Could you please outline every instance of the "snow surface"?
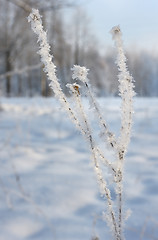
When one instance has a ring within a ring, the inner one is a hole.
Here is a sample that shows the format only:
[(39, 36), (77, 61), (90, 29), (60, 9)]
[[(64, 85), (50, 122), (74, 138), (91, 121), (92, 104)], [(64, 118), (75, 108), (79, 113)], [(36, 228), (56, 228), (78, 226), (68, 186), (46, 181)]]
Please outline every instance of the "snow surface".
[[(0, 156), (1, 160), (0, 177), (0, 240), (90, 240), (95, 233), (102, 239), (111, 239), (106, 223), (101, 219), (102, 213), (105, 209), (105, 204), (100, 195), (87, 144), (71, 122), (61, 110), (55, 99), (44, 99), (40, 98), (24, 99), (6, 99), (1, 99), (2, 111), (0, 111)], [(126, 160), (124, 181), (125, 191), (125, 207), (132, 209), (132, 214), (128, 220), (125, 227), (125, 235), (127, 240), (137, 240), (158, 239), (158, 122), (158, 99), (154, 98), (149, 99), (141, 98), (135, 98), (135, 111), (132, 137)], [(118, 133), (120, 125), (120, 99), (108, 98), (106, 99), (99, 99), (102, 109), (111, 129)], [(94, 132), (97, 128), (94, 121)]]

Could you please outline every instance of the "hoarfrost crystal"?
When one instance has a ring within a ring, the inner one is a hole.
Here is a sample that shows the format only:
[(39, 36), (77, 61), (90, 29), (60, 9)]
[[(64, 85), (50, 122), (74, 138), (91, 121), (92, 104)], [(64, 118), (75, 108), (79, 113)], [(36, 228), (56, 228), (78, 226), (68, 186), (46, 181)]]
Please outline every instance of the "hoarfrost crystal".
[(89, 69), (85, 68), (87, 67), (82, 67), (78, 65), (74, 65), (74, 66), (71, 70), (73, 71), (72, 78), (74, 79), (78, 79), (83, 82), (86, 82)]

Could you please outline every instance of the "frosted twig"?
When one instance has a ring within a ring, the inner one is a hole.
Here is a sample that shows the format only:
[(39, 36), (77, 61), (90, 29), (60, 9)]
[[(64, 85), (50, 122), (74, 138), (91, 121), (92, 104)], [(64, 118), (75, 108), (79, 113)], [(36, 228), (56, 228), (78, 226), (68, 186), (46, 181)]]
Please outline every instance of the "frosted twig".
[(105, 157), (101, 151), (98, 147), (95, 147), (95, 150), (98, 155), (102, 160), (102, 161), (104, 164), (105, 165), (110, 169), (108, 170), (111, 170), (113, 175), (115, 176), (116, 175), (116, 171), (115, 168), (110, 161), (106, 158)]
[(129, 72), (127, 68), (126, 62), (126, 58), (123, 47), (122, 38), (122, 34), (119, 26), (116, 26), (112, 28), (111, 33), (113, 37), (115, 44), (117, 52), (117, 62), (119, 73), (118, 78), (119, 76), (118, 82), (119, 80), (119, 89), (120, 95), (122, 99), (121, 114), (121, 127), (120, 136), (118, 140), (118, 153), (117, 151), (118, 158), (118, 162), (116, 180), (116, 184), (117, 188), (116, 191), (118, 195), (119, 213), (118, 217), (119, 225), (119, 232), (121, 239), (123, 239), (122, 226), (122, 197), (123, 187), (122, 183), (123, 173), (123, 164), (125, 156), (130, 139), (132, 122), (133, 106), (133, 97), (135, 94), (134, 90), (133, 79)]
[(106, 197), (108, 203), (107, 206), (108, 204), (108, 209), (111, 219), (111, 223), (110, 228), (112, 229), (112, 233), (113, 233), (116, 240), (120, 240), (119, 232), (116, 218), (113, 208), (113, 203), (111, 199), (111, 196), (109, 188), (108, 189), (107, 184), (103, 177), (103, 175), (100, 167), (95, 154), (96, 154), (94, 150), (93, 153), (93, 154), (95, 169), (98, 181), (100, 188), (101, 193)]
[(84, 130), (83, 129), (75, 115), (65, 95), (62, 90), (58, 80), (56, 76), (56, 67), (52, 60), (54, 58), (53, 57), (50, 53), (50, 47), (47, 40), (47, 35), (43, 28), (42, 23), (41, 17), (38, 10), (34, 9), (32, 9), (32, 13), (28, 16), (28, 20), (31, 24), (32, 29), (38, 37), (39, 48), (40, 48), (38, 53), (39, 53), (41, 57), (41, 61), (42, 61), (45, 67), (43, 70), (45, 71), (50, 81), (49, 85), (53, 90), (57, 99), (59, 100), (61, 104), (68, 114), (70, 118), (75, 124), (78, 129), (84, 134), (85, 134)]
[(61, 88), (58, 80), (56, 76), (56, 67), (52, 61), (53, 56), (50, 53), (50, 47), (48, 43), (47, 42), (47, 37), (46, 33), (43, 29), (41, 18), (40, 14), (39, 14), (38, 10), (33, 9), (31, 14), (29, 15), (28, 20), (30, 23), (31, 21), (31, 26), (33, 30), (37, 35), (38, 36), (38, 40), (40, 47), (39, 53), (41, 57), (41, 61), (43, 62), (45, 66), (44, 70), (46, 73), (50, 82), (49, 86), (52, 88), (57, 98), (60, 102), (66, 111), (69, 115), (69, 116), (75, 124), (80, 131), (85, 135), (87, 135), (86, 131), (85, 130), (78, 120), (74, 112), (68, 102), (66, 97)]
[[(81, 99), (78, 87), (80, 85), (76, 84), (68, 84), (68, 88), (69, 86), (71, 90), (75, 99), (75, 101), (77, 104), (80, 115), (81, 116), (85, 126), (86, 138), (89, 140), (90, 146), (91, 149), (94, 162), (95, 170), (102, 195), (106, 197), (108, 204), (108, 210), (111, 217), (112, 224), (111, 227), (113, 231), (113, 233), (115, 233), (116, 240), (119, 240), (118, 229), (115, 215), (113, 209), (113, 205), (109, 188), (108, 189), (107, 184), (103, 177), (102, 171), (99, 165), (97, 158), (97, 154), (95, 146), (95, 142), (93, 140), (92, 132), (91, 130), (86, 116), (81, 102)], [(107, 159), (107, 163), (109, 166), (109, 163)]]
[(41, 57), (41, 61), (43, 62), (45, 66), (44, 70), (47, 74), (49, 80), (51, 81), (49, 85), (53, 90), (55, 94), (55, 95), (71, 118), (79, 130), (86, 136), (89, 141), (93, 156), (95, 168), (96, 170), (98, 180), (100, 184), (98, 185), (102, 186), (103, 185), (102, 189), (104, 189), (104, 194), (106, 197), (108, 202), (109, 212), (110, 212), (113, 224), (112, 226), (114, 230), (116, 236), (118, 235), (116, 221), (114, 213), (112, 209), (112, 203), (109, 189), (107, 188), (106, 183), (103, 178), (101, 172), (101, 170), (98, 170), (98, 166), (99, 166), (97, 162), (96, 154), (94, 151), (94, 144), (90, 130), (86, 121), (85, 122), (85, 129), (80, 123), (76, 117), (75, 113), (74, 112), (70, 106), (61, 88), (57, 78), (56, 75), (56, 70), (55, 72), (56, 67), (52, 61), (52, 57), (49, 52), (50, 51), (50, 47), (47, 42), (47, 39), (46, 32), (44, 32), (41, 19), (38, 10), (33, 9), (32, 13), (29, 15), (28, 20), (31, 24), (33, 31), (37, 34), (40, 47), (39, 53)]
[(100, 126), (102, 130), (101, 135), (104, 136), (112, 148), (116, 149), (117, 148), (117, 144), (116, 139), (114, 134), (108, 130), (108, 127), (102, 115), (99, 107), (97, 102), (96, 101), (95, 97), (94, 97), (90, 87), (89, 86), (89, 80), (87, 77), (87, 76), (89, 69), (87, 69), (78, 65), (74, 65), (74, 66), (72, 69), (73, 73), (72, 78), (74, 79), (78, 79), (84, 83), (86, 90), (87, 96), (91, 105), (92, 105), (99, 121)]
[(132, 122), (133, 108), (133, 96), (135, 96), (134, 88), (133, 79), (128, 70), (126, 62), (127, 60), (124, 52), (122, 38), (122, 34), (119, 26), (114, 26), (111, 31), (113, 38), (114, 39), (117, 52), (117, 62), (119, 73), (118, 78), (119, 76), (119, 89), (120, 95), (122, 99), (121, 116), (121, 131), (119, 141), (119, 147), (122, 152), (123, 156), (126, 151), (130, 140)]
[[(104, 155), (94, 141), (93, 134), (92, 136), (92, 131), (90, 129), (90, 123), (89, 125), (88, 120), (85, 114), (85, 112), (83, 108), (83, 105), (81, 101), (80, 90), (79, 92), (80, 85), (79, 85), (76, 83), (72, 84), (67, 84), (67, 88), (68, 86), (73, 94), (72, 95), (74, 101), (77, 105), (77, 110), (79, 114), (78, 115), (81, 120), (80, 123), (84, 124), (82, 126), (83, 130), (84, 129), (85, 136), (89, 141), (89, 135), (91, 135), (91, 137), (90, 138), (92, 142), (93, 148), (91, 150), (95, 149), (93, 150), (97, 153), (96, 154), (109, 169), (114, 174), (116, 174), (116, 172), (112, 164), (108, 159), (104, 157)], [(91, 131), (91, 134), (90, 133)]]
[(41, 61), (43, 62), (45, 66), (44, 70), (46, 73), (50, 82), (49, 86), (52, 88), (56, 96), (57, 97), (64, 108), (69, 115), (69, 116), (73, 121), (79, 130), (85, 135), (87, 135), (86, 131), (85, 130), (78, 120), (73, 110), (69, 104), (66, 97), (61, 88), (58, 80), (56, 76), (56, 67), (52, 61), (53, 56), (51, 56), (50, 51), (50, 47), (47, 41), (47, 37), (46, 33), (43, 29), (41, 18), (39, 13), (38, 10), (33, 9), (31, 14), (29, 15), (28, 20), (30, 23), (31, 21), (31, 26), (33, 30), (37, 35), (38, 36), (38, 40), (40, 47), (39, 53), (41, 57)]

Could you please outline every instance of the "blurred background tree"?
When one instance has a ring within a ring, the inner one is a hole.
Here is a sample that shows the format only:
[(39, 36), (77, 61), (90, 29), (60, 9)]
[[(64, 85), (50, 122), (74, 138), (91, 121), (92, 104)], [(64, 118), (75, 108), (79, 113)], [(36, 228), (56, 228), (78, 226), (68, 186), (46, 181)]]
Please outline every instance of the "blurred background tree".
[[(89, 76), (92, 84), (96, 89), (98, 96), (117, 96), (117, 83), (116, 79), (118, 73), (115, 64), (115, 54), (113, 49), (103, 49), (95, 34), (92, 30), (91, 21), (89, 17), (83, 8), (83, 1), (81, 7), (80, 1), (66, 0), (47, 0), (46, 2), (41, 0), (0, 0), (0, 77), (0, 83), (1, 95), (6, 96), (49, 96), (53, 95), (48, 86), (48, 82), (44, 72), (43, 72), (39, 57), (36, 53), (37, 52), (36, 39), (31, 30), (27, 20), (31, 8), (38, 8), (42, 14), (45, 29), (48, 29), (48, 34), (49, 42), (52, 48), (54, 59), (58, 72), (58, 76), (61, 82), (62, 87), (65, 93), (68, 94), (66, 83), (71, 82), (71, 67), (75, 64), (84, 65), (90, 69)], [(129, 68), (136, 82), (136, 91), (139, 96), (158, 96), (158, 56), (152, 54), (147, 52), (139, 52), (127, 50)]]

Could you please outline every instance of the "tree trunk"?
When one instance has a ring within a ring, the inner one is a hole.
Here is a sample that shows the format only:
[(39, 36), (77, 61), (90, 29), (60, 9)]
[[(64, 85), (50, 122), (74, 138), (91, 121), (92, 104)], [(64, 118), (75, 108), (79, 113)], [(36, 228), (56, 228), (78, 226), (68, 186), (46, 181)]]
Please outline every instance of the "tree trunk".
[(21, 76), (18, 76), (18, 96), (22, 96), (22, 81)]
[[(11, 77), (8, 75), (6, 78), (6, 92), (8, 97), (10, 97), (11, 91)], [(10, 52), (8, 49), (6, 52), (6, 72), (7, 72), (11, 71), (11, 67), (10, 56)]]
[(28, 82), (29, 92), (29, 96), (32, 97), (32, 76), (29, 76), (28, 78)]

